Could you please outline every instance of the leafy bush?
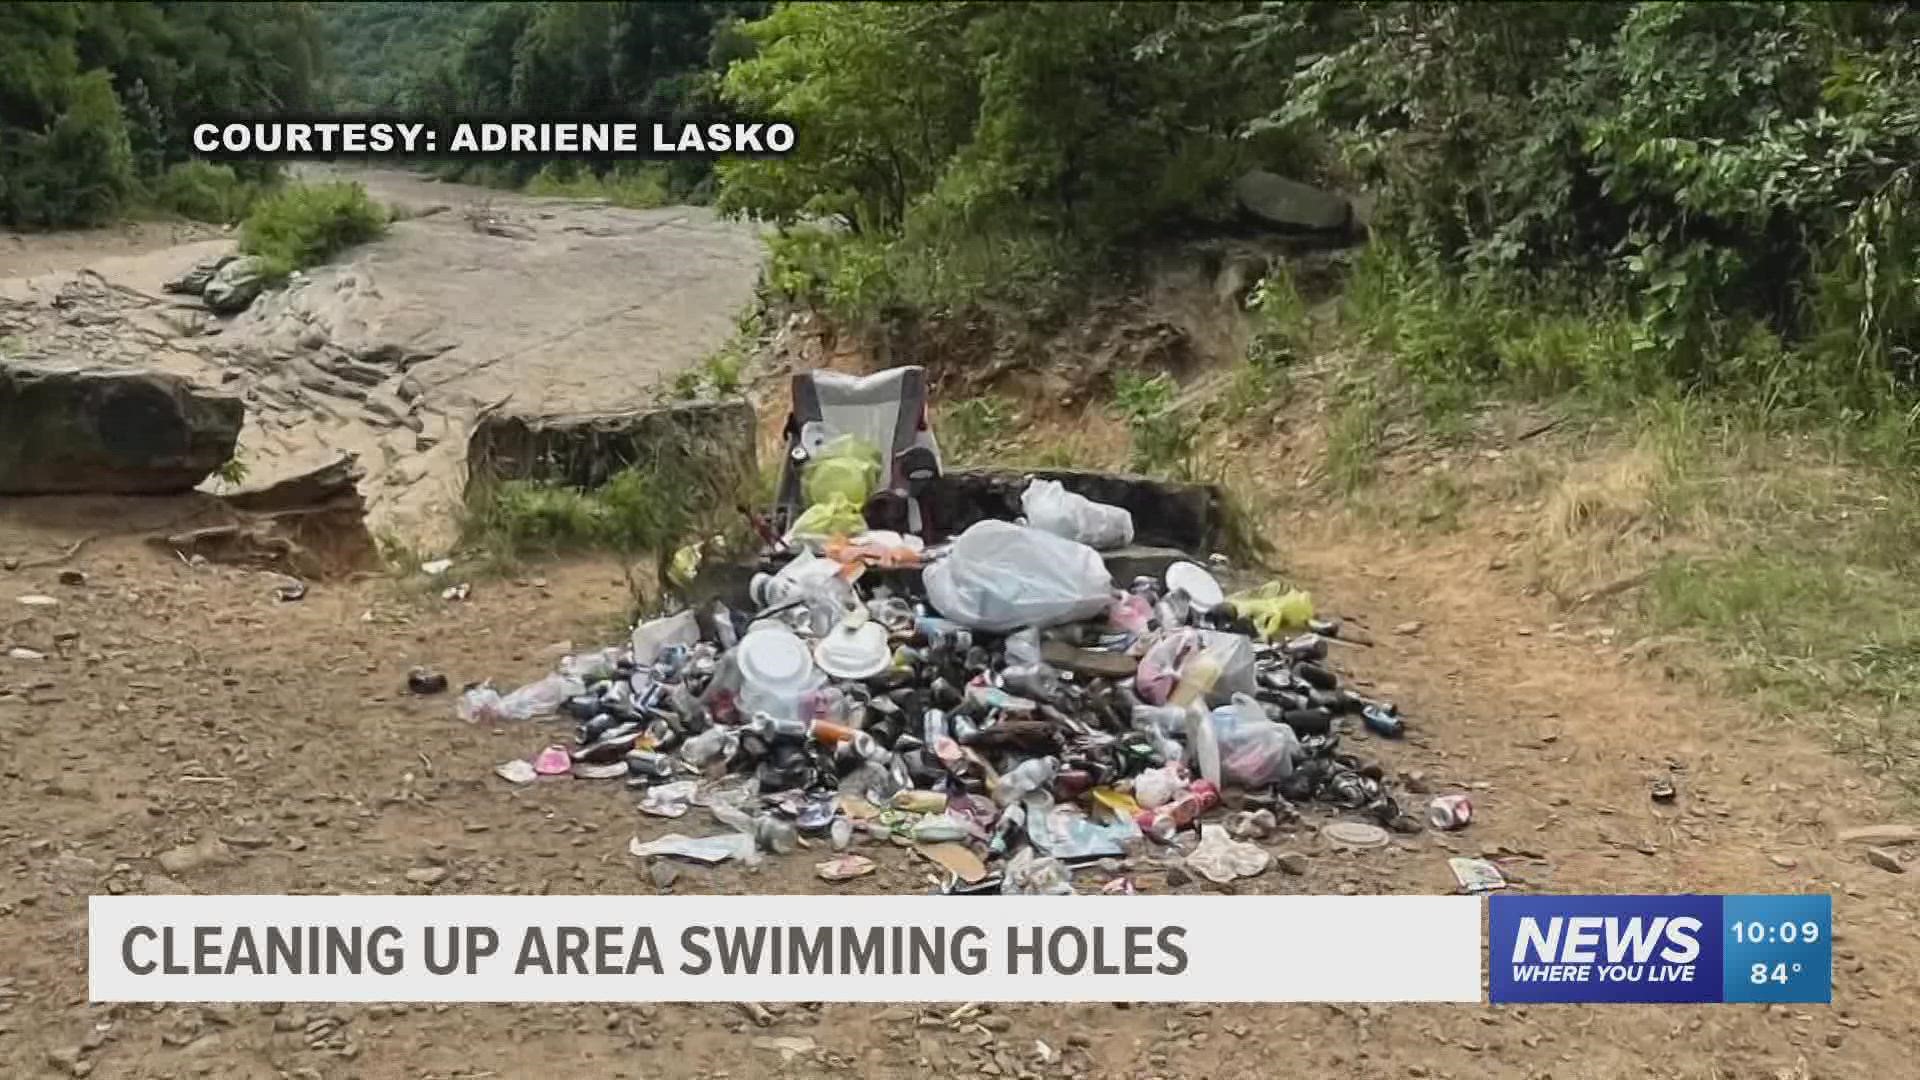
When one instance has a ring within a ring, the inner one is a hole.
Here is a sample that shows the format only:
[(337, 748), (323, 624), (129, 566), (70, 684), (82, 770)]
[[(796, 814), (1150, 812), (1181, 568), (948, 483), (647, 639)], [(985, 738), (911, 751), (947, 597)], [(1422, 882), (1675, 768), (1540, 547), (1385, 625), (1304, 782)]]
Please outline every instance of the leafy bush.
[(648, 209), (667, 205), (670, 200), (667, 170), (658, 165), (619, 166), (600, 175), (568, 162), (547, 164), (526, 183), (525, 190), (532, 195), (605, 200), (616, 206), (639, 209)]
[(595, 550), (610, 552), (620, 558), (635, 605), (644, 606), (646, 591), (635, 571), (643, 556), (653, 556), (656, 581), (667, 581), (666, 567), (674, 552), (694, 536), (704, 536), (728, 521), (742, 489), (753, 478), (711, 469), (697, 471), (686, 448), (664, 448), (654, 459), (620, 469), (598, 488), (586, 490), (557, 483), (523, 480), (497, 481), (476, 486), (469, 495), (459, 526), (463, 544), (508, 564), (528, 555), (554, 555)]
[(241, 250), (266, 260), (270, 276), (281, 276), (290, 271), (323, 263), (341, 251), (380, 236), (389, 221), (385, 210), (373, 202), (357, 182), (289, 186), (260, 201), (246, 217), (241, 230)]
[(114, 218), (134, 184), (131, 148), (118, 101), (106, 72), (96, 70), (73, 79), (64, 86), (64, 107), (44, 131), (37, 132), (0, 125), (0, 220), (10, 225), (41, 228), (100, 225)]
[(719, 208), (791, 230), (775, 247), (776, 280), (787, 292), (865, 316), (892, 302), (939, 307), (998, 302), (1046, 311), (1091, 269), (1111, 265), (1123, 246), (1195, 219), (1224, 214), (1230, 180), (1262, 144), (1236, 138), (1236, 129), (1265, 84), (1237, 76), (1229, 62), (1239, 5), (930, 3), (926, 4), (784, 5), (742, 29), (759, 51), (727, 68), (720, 89), (727, 102), (744, 113), (790, 122), (803, 135), (792, 153), (776, 158), (739, 158), (719, 164)]
[[(1426, 268), (1464, 281), (1480, 274), (1523, 285), (1518, 297), (1537, 300), (1537, 277), (1575, 273), (1607, 304), (1606, 319), (1631, 318), (1634, 377), (1649, 369), (1691, 385), (1733, 384), (1747, 375), (1737, 359), (1751, 323), (1763, 323), (1810, 353), (1808, 373), (1843, 401), (1869, 406), (1894, 385), (1915, 383), (1911, 344), (1920, 334), (1920, 308), (1913, 285), (1920, 229), (1909, 191), (1920, 146), (1920, 72), (1911, 61), (1920, 17), (1909, 5), (1777, 3), (1683, 4), (1650, 2), (1505, 6), (1388, 3), (1348, 9), (1328, 21), (1315, 5), (1269, 5), (1254, 19), (1267, 33), (1315, 36), (1326, 48), (1292, 80), (1285, 104), (1258, 124), (1325, 133), (1355, 175), (1382, 193), (1379, 226)], [(1464, 316), (1459, 331), (1512, 335), (1484, 318), (1520, 305), (1509, 299)], [(1469, 367), (1426, 351), (1419, 366), (1450, 377)]]
[(1175, 408), (1176, 383), (1165, 373), (1148, 376), (1124, 371), (1115, 378), (1113, 402), (1115, 409), (1127, 423), (1131, 439), (1131, 467), (1137, 472), (1170, 476), (1179, 479), (1193, 479), (1199, 428), (1195, 418)]
[(231, 224), (243, 221), (264, 192), (259, 183), (241, 178), (231, 166), (194, 161), (172, 165), (148, 185), (146, 200), (154, 209), (175, 213), (194, 220), (219, 224)]

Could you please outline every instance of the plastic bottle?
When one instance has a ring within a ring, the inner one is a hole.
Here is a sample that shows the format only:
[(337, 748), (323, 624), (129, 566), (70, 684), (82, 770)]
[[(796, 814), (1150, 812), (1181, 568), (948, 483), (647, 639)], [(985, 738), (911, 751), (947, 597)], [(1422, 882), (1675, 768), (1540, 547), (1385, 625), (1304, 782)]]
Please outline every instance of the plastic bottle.
[(690, 765), (698, 769), (731, 756), (737, 744), (738, 736), (733, 730), (720, 727), (711, 727), (690, 739), (682, 746), (680, 756)]
[(1050, 789), (1059, 767), (1058, 759), (1052, 756), (1028, 759), (1000, 776), (995, 792), (996, 802), (1003, 807), (1016, 803), (1034, 790)]
[(1222, 673), (1220, 662), (1204, 650), (1192, 656), (1182, 668), (1179, 679), (1168, 700), (1169, 705), (1185, 709), (1210, 694)]
[(931, 651), (951, 651), (963, 653), (972, 646), (973, 642), (970, 630), (953, 621), (933, 616), (923, 616), (915, 620), (915, 630)]
[(1004, 856), (1023, 831), (1025, 826), (1026, 814), (1024, 801), (1016, 801), (1005, 809), (988, 843), (989, 856), (998, 857)]
[(833, 746), (852, 739), (856, 733), (854, 729), (845, 725), (825, 720), (813, 720), (807, 727), (807, 734), (816, 742), (829, 746)]
[(1041, 701), (1053, 701), (1061, 694), (1062, 682), (1059, 672), (1043, 662), (1005, 668), (1002, 673), (1002, 680), (1006, 688), (1026, 698)]

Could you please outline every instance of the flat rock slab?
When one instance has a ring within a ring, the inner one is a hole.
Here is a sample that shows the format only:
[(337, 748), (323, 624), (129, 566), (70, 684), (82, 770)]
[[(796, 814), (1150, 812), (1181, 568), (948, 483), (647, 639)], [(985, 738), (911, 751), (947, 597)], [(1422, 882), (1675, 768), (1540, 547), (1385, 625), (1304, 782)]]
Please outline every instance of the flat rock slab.
[(190, 491), (231, 458), (243, 423), (244, 407), (240, 398), (198, 388), (180, 376), (158, 371), (0, 360), (0, 494), (169, 494)]

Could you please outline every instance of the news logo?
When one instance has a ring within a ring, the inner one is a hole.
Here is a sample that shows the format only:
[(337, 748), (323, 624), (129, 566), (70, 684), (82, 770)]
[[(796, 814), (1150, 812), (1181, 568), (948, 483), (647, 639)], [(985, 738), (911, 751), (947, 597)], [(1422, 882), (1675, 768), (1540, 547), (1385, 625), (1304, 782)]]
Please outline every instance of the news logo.
[(1490, 899), (1490, 1001), (1497, 1003), (1638, 1003), (1829, 1002), (1831, 993), (1831, 897), (1821, 896), (1639, 896), (1497, 896)]

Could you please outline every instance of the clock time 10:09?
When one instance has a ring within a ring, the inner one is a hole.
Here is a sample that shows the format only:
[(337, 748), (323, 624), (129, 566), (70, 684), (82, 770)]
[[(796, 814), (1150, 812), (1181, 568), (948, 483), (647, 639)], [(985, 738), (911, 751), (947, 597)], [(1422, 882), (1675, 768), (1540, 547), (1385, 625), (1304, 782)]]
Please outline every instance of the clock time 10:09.
[(1815, 921), (1767, 923), (1757, 920), (1731, 922), (1731, 931), (1735, 941), (1742, 944), (1780, 944), (1813, 943), (1819, 941), (1822, 927)]

